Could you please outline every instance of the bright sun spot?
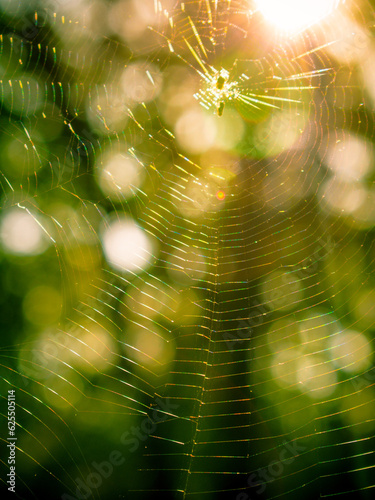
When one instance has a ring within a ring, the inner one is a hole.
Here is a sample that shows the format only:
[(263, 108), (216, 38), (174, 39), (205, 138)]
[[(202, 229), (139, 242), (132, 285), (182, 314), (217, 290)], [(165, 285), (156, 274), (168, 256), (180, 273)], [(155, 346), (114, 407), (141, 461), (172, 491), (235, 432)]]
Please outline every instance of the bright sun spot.
[(331, 13), (343, 0), (255, 0), (256, 6), (263, 15), (269, 22), (283, 31), (290, 32), (298, 31), (318, 22)]

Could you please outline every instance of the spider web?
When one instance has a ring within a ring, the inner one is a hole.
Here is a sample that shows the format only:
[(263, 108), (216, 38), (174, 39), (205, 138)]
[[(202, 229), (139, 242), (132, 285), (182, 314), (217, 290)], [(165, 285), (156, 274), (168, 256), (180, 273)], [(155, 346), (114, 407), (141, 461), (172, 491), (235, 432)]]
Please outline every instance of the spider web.
[[(254, 1), (183, 1), (28, 4), (2, 1), (1, 45), (2, 221), (23, 213), (42, 231), (44, 250), (36, 256), (16, 257), (7, 253), (3, 236), (4, 339), (1, 351), (2, 413), (6, 430), (6, 392), (16, 388), (17, 442), (17, 493), (19, 498), (82, 498), (141, 498), (154, 493), (167, 498), (231, 499), (324, 497), (371, 498), (373, 479), (374, 390), (372, 333), (374, 326), (373, 240), (374, 210), (372, 139), (374, 131), (371, 78), (373, 11), (371, 4), (344, 2), (319, 23), (290, 36), (269, 27)], [(57, 292), (60, 314), (43, 325), (20, 317), (36, 314), (50, 295), (34, 295), (34, 285)], [(121, 258), (105, 243), (117, 226), (134, 230), (125, 240), (113, 240)], [(121, 158), (123, 170), (129, 166), (133, 181), (121, 187), (121, 172), (111, 169), (110, 158)], [(5, 492), (8, 464), (2, 457), (1, 479)], [(217, 75), (224, 68), (229, 78), (219, 90)], [(223, 116), (216, 116), (219, 102), (224, 102)]]

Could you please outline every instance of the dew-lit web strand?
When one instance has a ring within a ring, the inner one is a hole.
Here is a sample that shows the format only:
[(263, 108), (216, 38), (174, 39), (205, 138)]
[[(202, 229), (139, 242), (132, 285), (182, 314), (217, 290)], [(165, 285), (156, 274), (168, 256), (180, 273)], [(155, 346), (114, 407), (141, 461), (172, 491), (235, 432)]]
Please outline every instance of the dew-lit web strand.
[[(151, 30), (154, 31), (165, 39), (171, 52), (175, 55), (185, 64), (189, 66), (200, 75), (201, 78), (208, 84), (212, 84), (212, 77), (211, 72), (215, 69), (210, 66), (207, 67), (207, 63), (201, 59), (198, 53), (184, 35), (182, 38), (196, 62), (197, 62), (203, 73), (186, 60), (184, 57), (175, 50), (172, 44), (172, 40), (150, 27)], [(260, 98), (272, 100), (277, 100), (285, 102), (301, 103), (301, 101), (276, 96), (258, 95), (250, 93), (243, 94), (235, 88), (233, 92), (235, 93), (234, 100), (237, 99), (247, 104), (256, 109), (261, 109), (255, 103), (268, 107), (278, 109), (282, 109), (277, 106), (261, 100)], [(190, 16), (187, 17), (192, 30), (193, 34), (196, 39), (198, 44), (207, 59), (207, 53), (202, 40)], [(301, 78), (307, 78), (310, 76), (315, 76), (315, 74), (329, 71), (329, 69), (323, 69), (291, 76), (281, 80), (285, 80)], [(210, 106), (206, 107), (204, 98), (201, 93), (205, 91), (201, 90), (198, 94), (198, 98), (203, 106), (209, 109)], [(310, 85), (309, 87), (288, 88), (288, 90), (305, 90), (315, 88)], [(237, 61), (236, 59), (233, 64), (232, 68), (236, 65)], [(267, 88), (267, 90), (279, 90), (278, 89)], [(222, 98), (225, 102), (225, 97)]]
[[(140, 380), (140, 381), (144, 381), (144, 379), (140, 377), (126, 369), (115, 364), (110, 362), (109, 365), (118, 368), (136, 378)], [(118, 355), (122, 358), (140, 367), (142, 366), (142, 369), (151, 374), (153, 373), (152, 370), (148, 369), (135, 361), (127, 358), (127, 357), (120, 355)], [(124, 381), (122, 381), (122, 382), (136, 390), (142, 392), (147, 396), (151, 396), (152, 394), (144, 391), (135, 386)], [(175, 417), (177, 415), (160, 410), (161, 413), (165, 413), (171, 416)], [(112, 298), (115, 298), (120, 301), (121, 305), (125, 304), (117, 298), (107, 292), (106, 291), (107, 294), (112, 296)], [(104, 376), (115, 379), (115, 377), (113, 377), (107, 374)], [(76, 326), (80, 327), (80, 323), (72, 322), (76, 324)], [(99, 323), (91, 318), (89, 319), (91, 319), (100, 326), (100, 323)], [(148, 405), (142, 405), (146, 408), (148, 408)], [(120, 342), (126, 345), (127, 345), (126, 342)], [(123, 291), (117, 287), (116, 286), (117, 289)], [(88, 328), (85, 330), (89, 332)], [(134, 399), (131, 401), (136, 402)], [(138, 326), (142, 326), (140, 323)], [(97, 386), (95, 387), (99, 387), (101, 386)], [(161, 326), (163, 325), (158, 325)], [(148, 385), (151, 387), (149, 384)], [(108, 391), (111, 392), (113, 391)]]
[[(75, 367), (57, 357), (50, 355), (52, 359), (61, 363), (78, 375), (84, 379), (87, 384), (96, 389), (100, 389), (106, 392), (114, 394), (133, 402), (147, 409), (148, 405), (140, 403), (140, 402), (123, 394), (101, 386), (97, 384), (93, 384), (88, 377), (87, 377)], [(81, 393), (81, 395), (85, 395), (83, 391), (76, 387), (68, 380), (63, 377), (58, 373), (48, 368), (44, 367), (44, 370), (62, 379)], [(110, 403), (121, 408), (134, 411), (138, 414), (142, 414), (146, 415), (146, 410), (138, 410), (135, 408), (111, 401)], [(130, 383), (125, 381), (120, 382), (130, 387), (147, 396), (151, 396), (151, 394)], [(121, 370), (135, 378), (140, 378), (124, 368), (112, 363), (108, 363), (112, 366)], [(59, 396), (77, 411), (80, 409), (70, 403), (61, 396)], [(106, 378), (117, 380), (113, 375), (105, 374)], [(90, 400), (105, 401), (105, 400), (94, 397), (90, 397)], [(45, 388), (49, 387), (38, 381), (34, 381), (40, 384)], [(56, 342), (55, 343), (56, 345), (60, 345), (60, 347), (67, 347)], [(91, 368), (95, 368), (93, 364), (88, 362)], [(84, 346), (89, 347), (85, 342), (81, 342)], [(71, 353), (74, 350), (67, 348)], [(95, 369), (97, 373), (101, 373), (99, 370)], [(71, 337), (76, 340), (80, 340), (75, 337)], [(28, 360), (23, 360), (32, 363)]]
[[(86, 146), (85, 143), (81, 141), (81, 139), (79, 135), (75, 133), (70, 122), (66, 121), (65, 122), (65, 123), (70, 129), (73, 134), (76, 138), (84, 147), (86, 150)], [(30, 45), (31, 49), (31, 53), (29, 55), (29, 59), (30, 59), (32, 52), (33, 45), (31, 43)], [(62, 84), (59, 84), (61, 89), (61, 97), (63, 97), (63, 91), (61, 85)], [(39, 45), (38, 44), (39, 52), (39, 56), (40, 54), (41, 46)], [(54, 82), (51, 82), (52, 87), (54, 88)], [(105, 89), (105, 84), (103, 84), (103, 88)], [(38, 156), (38, 153), (35, 149), (35, 151)], [(54, 62), (56, 63), (56, 56)], [(26, 134), (28, 134), (26, 129)], [(55, 98), (53, 101), (55, 102)], [(31, 140), (29, 136), (30, 142)], [(8, 180), (8, 184), (10, 184)], [(56, 50), (55, 53), (56, 55)], [(13, 186), (12, 189), (13, 191)]]
[[(82, 140), (80, 136), (75, 132), (70, 121), (65, 120), (65, 124), (68, 126), (72, 133), (80, 143), (84, 146), (84, 147), (86, 151), (86, 146), (85, 142), (82, 142)], [(129, 117), (133, 120), (142, 131), (145, 132), (145, 130), (143, 126), (136, 120), (133, 114), (130, 109), (127, 109)], [(161, 146), (165, 147), (165, 144), (163, 144), (154, 137), (153, 138), (150, 134), (150, 138), (154, 140), (160, 144)], [(11, 188), (14, 192), (14, 190), (8, 179), (7, 179), (3, 173), (2, 172), (3, 177), (4, 177)], [(172, 138), (174, 138), (173, 134), (169, 131), (165, 130)], [(60, 84), (61, 90), (61, 98), (63, 95), (63, 91), (61, 86)], [(66, 183), (70, 182), (70, 178), (64, 182)], [(107, 85), (103, 84), (103, 87), (106, 91), (106, 86)], [(53, 83), (52, 81), (52, 85), (53, 87)]]
[[(186, 487), (184, 490), (181, 491), (185, 492), (186, 491)], [(193, 55), (194, 55), (194, 54), (193, 53)], [(185, 468), (185, 470), (186, 470), (186, 469)]]
[[(71, 368), (71, 367), (70, 366), (70, 368)], [(125, 371), (126, 371), (126, 370), (125, 369)]]
[[(137, 403), (137, 404), (142, 406), (142, 403), (139, 402), (123, 394), (120, 394), (96, 384), (93, 384), (87, 376), (82, 373), (76, 368), (65, 361), (53, 355), (49, 354), (51, 358), (60, 363), (77, 374), (84, 379), (86, 383), (95, 388), (104, 390), (114, 394), (120, 395), (121, 397)], [(83, 395), (85, 395), (83, 391), (76, 387), (68, 380), (58, 373), (47, 367), (43, 367), (43, 370), (47, 372), (51, 375), (57, 376), (57, 377), (71, 385)], [(129, 383), (130, 382), (120, 381), (124, 384), (148, 396), (151, 396), (151, 394)], [(109, 363), (114, 367), (118, 368), (134, 377), (140, 379), (140, 377), (132, 373), (126, 369), (113, 363)], [(122, 404), (112, 402), (112, 404), (138, 412), (145, 413), (140, 410), (136, 410), (135, 408), (128, 407)], [(60, 342), (52, 341), (57, 345), (63, 348), (65, 347), (69, 352), (74, 352), (72, 349), (59, 343)], [(22, 361), (38, 367), (39, 365), (27, 359), (22, 359)], [(47, 389), (50, 388), (37, 380), (29, 379)], [(88, 348), (89, 346), (75, 337), (65, 332), (69, 336), (80, 342)], [(60, 396), (71, 406), (77, 411), (79, 409)], [(90, 363), (89, 363), (91, 367), (95, 369), (99, 374), (100, 372)], [(109, 378), (114, 378), (112, 375), (104, 374)], [(92, 400), (100, 400), (97, 398), (89, 397)], [(44, 353), (44, 350), (38, 350), (38, 352)], [(29, 378), (26, 374), (22, 376)], [(147, 409), (147, 405), (143, 404), (143, 405)], [(76, 324), (80, 327), (82, 326)]]
[[(194, 416), (194, 420), (198, 422), (198, 420), (201, 416), (203, 419), (202, 415), (198, 414), (199, 415)], [(204, 373), (200, 373), (199, 375), (204, 377), (207, 378), (205, 374)], [(192, 451), (192, 453), (187, 455), (191, 457), (192, 459), (194, 455), (194, 454)], [(178, 490), (180, 491), (184, 493), (185, 493), (187, 489), (185, 486), (184, 490)], [(199, 398), (198, 402), (200, 403), (198, 404), (202, 404), (202, 398)], [(211, 331), (212, 329), (212, 324), (211, 322), (211, 327), (205, 327)], [(207, 338), (209, 337), (203, 336), (205, 337), (212, 342), (212, 338)], [(207, 362), (203, 362), (205, 365), (207, 371)], [(186, 471), (190, 470), (190, 466), (189, 469), (182, 469)], [(208, 349), (204, 349), (208, 352), (211, 351)], [(215, 284), (213, 283), (212, 283), (213, 285)], [(175, 398), (178, 399), (178, 397)], [(192, 399), (190, 398), (189, 398), (190, 400)]]
[[(97, 384), (93, 384), (87, 377), (76, 368), (75, 368), (68, 363), (52, 355), (48, 356), (61, 363), (84, 379), (86, 383), (94, 388), (103, 390), (103, 391), (117, 395), (144, 407), (143, 411), (111, 401), (111, 404), (137, 412), (138, 415), (140, 411), (146, 416), (149, 405), (141, 402), (124, 394), (113, 391), (107, 388), (105, 388)], [(85, 394), (71, 382), (57, 372), (54, 371), (44, 366), (44, 370), (66, 382), (77, 390), (83, 395)], [(108, 364), (130, 375), (134, 378), (138, 379), (143, 382), (145, 380), (123, 367), (116, 365), (115, 363), (109, 362)], [(130, 383), (122, 380), (122, 383), (130, 387), (147, 396), (152, 397), (152, 392), (149, 393)], [(57, 395), (60, 397), (77, 411), (79, 411), (79, 409), (66, 400), (63, 396)], [(30, 379), (35, 383), (39, 384), (46, 389), (50, 387), (36, 380)], [(68, 351), (73, 352), (69, 347), (59, 344), (59, 342), (54, 341), (55, 344), (61, 347), (65, 347)], [(159, 409), (159, 411), (164, 414), (168, 414), (170, 416), (175, 417), (177, 416), (169, 412)], [(113, 376), (108, 374), (104, 374), (107, 379), (119, 380)], [(119, 355), (120, 358), (126, 359), (136, 365), (141, 366), (139, 363), (129, 360), (123, 356)], [(86, 343), (81, 341), (74, 336), (71, 337), (77, 340), (87, 347), (89, 347)], [(106, 400), (90, 397), (91, 400), (105, 401)], [(31, 360), (25, 359), (24, 362), (34, 364)], [(81, 328), (81, 324), (71, 321)], [(89, 362), (89, 365), (93, 368), (95, 368), (93, 364)], [(29, 378), (26, 374), (22, 376)], [(98, 373), (102, 373), (96, 369), (95, 369)], [(39, 401), (35, 396), (32, 397)], [(26, 391), (26, 394), (31, 394)], [(50, 409), (48, 405), (45, 406)], [(35, 362), (36, 367), (38, 366)], [(90, 331), (86, 329), (86, 331)]]
[[(174, 50), (171, 40), (161, 34), (166, 40), (171, 51), (185, 63), (194, 69), (206, 83), (211, 83), (211, 77), (206, 66), (204, 61), (200, 57), (197, 52), (184, 36), (182, 37), (193, 57), (198, 63), (203, 70), (203, 74), (193, 66)], [(273, 107), (277, 109), (282, 109), (277, 106), (261, 100), (262, 99), (254, 100), (254, 94), (249, 93), (243, 94), (238, 90), (238, 94), (233, 98), (239, 100), (256, 109), (261, 109), (255, 103), (268, 107)], [(325, 73), (333, 71), (333, 68), (325, 68), (317, 70), (308, 71), (287, 77), (282, 78), (275, 76), (273, 78), (285, 81), (308, 78), (318, 77)], [(188, 16), (189, 23), (192, 29), (194, 37), (197, 39), (198, 44), (207, 58), (207, 53), (201, 38), (190, 16)], [(319, 86), (315, 86), (311, 84), (309, 86), (268, 88), (267, 91), (272, 90), (310, 90), (322, 88)], [(287, 102), (301, 103), (301, 101), (275, 96), (257, 95), (258, 98), (276, 100)], [(322, 49), (338, 41), (333, 41), (299, 55), (295, 57), (292, 61), (304, 56), (309, 55)], [(206, 106), (204, 99), (201, 103), (206, 109), (210, 109), (210, 105)], [(198, 92), (198, 100), (203, 99)], [(237, 59), (232, 66), (236, 66)], [(170, 26), (175, 26), (172, 21)], [(220, 117), (223, 108), (221, 109)]]

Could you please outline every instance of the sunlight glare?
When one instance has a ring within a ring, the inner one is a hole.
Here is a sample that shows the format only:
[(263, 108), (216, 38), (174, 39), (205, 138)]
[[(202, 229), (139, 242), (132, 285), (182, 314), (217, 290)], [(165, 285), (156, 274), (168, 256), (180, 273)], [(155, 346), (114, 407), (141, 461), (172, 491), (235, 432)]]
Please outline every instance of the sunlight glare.
[(267, 21), (283, 31), (290, 32), (296, 32), (320, 21), (334, 10), (340, 2), (340, 0), (306, 0), (302, 2), (301, 0), (286, 0), (282, 2), (279, 0), (255, 0), (257, 7)]

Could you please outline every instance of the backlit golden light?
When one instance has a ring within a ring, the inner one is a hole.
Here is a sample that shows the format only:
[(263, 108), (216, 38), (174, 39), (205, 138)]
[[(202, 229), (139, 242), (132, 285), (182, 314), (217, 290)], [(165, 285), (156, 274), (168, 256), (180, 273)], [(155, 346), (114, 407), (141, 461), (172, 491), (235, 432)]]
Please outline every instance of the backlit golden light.
[(289, 32), (297, 32), (314, 24), (319, 22), (333, 11), (340, 4), (340, 0), (286, 0), (282, 1), (278, 0), (255, 0), (256, 6), (267, 21), (282, 31)]
[(1, 463), (3, 484), (19, 498), (70, 500), (159, 498), (184, 500), (338, 499), (375, 499), (375, 0), (30, 0), (0, 0), (0, 107), (0, 332), (1, 437), (8, 451)]

